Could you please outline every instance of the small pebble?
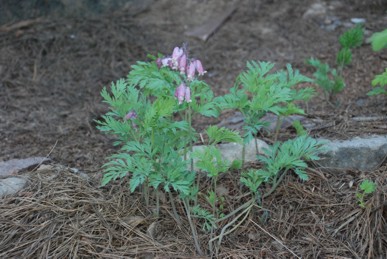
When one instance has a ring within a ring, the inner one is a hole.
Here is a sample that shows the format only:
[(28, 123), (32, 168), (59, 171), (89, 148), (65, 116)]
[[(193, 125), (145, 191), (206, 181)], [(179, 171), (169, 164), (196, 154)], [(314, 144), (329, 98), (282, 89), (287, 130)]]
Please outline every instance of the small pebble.
[(366, 19), (362, 18), (352, 18), (350, 19), (352, 23), (357, 24), (365, 23), (366, 21)]

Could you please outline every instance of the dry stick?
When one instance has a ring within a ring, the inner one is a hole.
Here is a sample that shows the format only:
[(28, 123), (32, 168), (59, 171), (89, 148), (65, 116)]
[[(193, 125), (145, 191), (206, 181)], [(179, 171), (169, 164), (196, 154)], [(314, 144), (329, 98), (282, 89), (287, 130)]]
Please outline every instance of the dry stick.
[[(240, 214), (234, 219), (223, 227), (221, 233), (216, 237), (211, 239), (209, 242), (210, 243), (216, 240), (217, 239), (219, 239), (216, 248), (216, 256), (218, 256), (219, 250), (223, 237), (231, 233), (235, 230), (245, 221), (247, 217), (250, 213), (250, 211), (253, 206), (253, 204), (252, 204), (247, 208)], [(229, 227), (237, 221), (242, 215), (244, 215), (243, 219), (231, 229), (229, 231), (225, 232), (228, 227)]]
[[(240, 224), (244, 222), (250, 211), (253, 206), (254, 203), (251, 203), (246, 209), (237, 216), (230, 222), (225, 225), (222, 229), (221, 233), (217, 236), (211, 239), (209, 242), (212, 242), (218, 239), (219, 239), (218, 244), (219, 247), (221, 242), (221, 241), (224, 235), (227, 235), (233, 232), (236, 228), (240, 226)], [(245, 216), (235, 227), (230, 230), (226, 232), (225, 232), (227, 228), (234, 224), (242, 215), (246, 215)]]
[(252, 199), (242, 205), (232, 212), (225, 216), (221, 218), (216, 220), (215, 223), (217, 223), (226, 219), (236, 214), (237, 212), (250, 206), (254, 203), (254, 199)]
[(356, 213), (350, 213), (354, 216), (351, 217), (337, 228), (333, 233), (333, 237), (334, 236), (343, 228), (354, 220), (362, 211), (359, 209), (358, 209), (354, 212)]
[[(54, 145), (46, 156), (45, 158), (49, 159), (48, 158), (55, 148), (58, 142), (58, 141), (57, 139)], [(32, 171), (35, 171), (44, 161), (43, 159)]]
[(350, 119), (353, 121), (362, 122), (366, 122), (382, 120), (387, 120), (387, 116), (370, 116), (372, 117), (366, 116), (361, 116), (357, 117), (354, 117)]
[(290, 253), (294, 255), (296, 258), (300, 259), (302, 258), (297, 255), (290, 249), (285, 245), (277, 238), (273, 235), (271, 234), (263, 228), (258, 224), (252, 220), (250, 219), (251, 222), (258, 227), (272, 238), (276, 241), (282, 246), (287, 249)]

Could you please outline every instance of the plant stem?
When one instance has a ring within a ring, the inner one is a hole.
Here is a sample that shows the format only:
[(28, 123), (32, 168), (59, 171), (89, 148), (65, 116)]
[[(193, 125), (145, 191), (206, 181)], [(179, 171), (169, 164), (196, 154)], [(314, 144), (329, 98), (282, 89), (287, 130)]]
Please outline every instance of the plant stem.
[(168, 192), (170, 201), (171, 203), (173, 214), (175, 219), (179, 226), (180, 225), (182, 224), (179, 216), (177, 212), (176, 207), (173, 196), (170, 190)]
[(257, 151), (259, 151), (258, 148), (258, 143), (257, 138), (254, 138), (256, 153), (257, 156), (259, 152)]
[[(192, 128), (192, 111), (191, 106), (192, 105), (188, 104), (188, 115), (189, 131), (189, 136), (191, 136), (193, 135)], [(190, 161), (191, 171), (195, 170), (194, 169), (192, 154), (193, 150), (193, 144), (191, 140), (190, 139), (189, 146), (189, 150), (191, 155), (190, 156)]]
[(144, 190), (144, 197), (146, 206), (149, 207), (149, 182), (148, 177), (145, 182), (145, 185), (143, 186)]
[(282, 117), (283, 116), (279, 115), (278, 114), (277, 119), (275, 131), (274, 142), (276, 142), (278, 138), (279, 132), (281, 127), (282, 121)]
[(203, 253), (200, 247), (200, 244), (198, 238), (197, 232), (194, 224), (193, 223), (191, 216), (190, 209), (189, 205), (186, 199), (184, 199), (183, 202), (184, 206), (186, 210), (187, 217), (190, 225), (192, 234), (194, 241), (195, 247), (199, 255), (203, 255)]
[(159, 217), (160, 207), (160, 194), (158, 189), (159, 188), (155, 189), (156, 195), (156, 216)]
[(263, 195), (262, 194), (262, 199), (265, 198), (266, 198), (271, 195), (282, 181), (284, 177), (287, 172), (287, 170), (285, 170), (280, 176), (279, 178), (275, 178), (273, 184), (271, 188), (268, 192)]

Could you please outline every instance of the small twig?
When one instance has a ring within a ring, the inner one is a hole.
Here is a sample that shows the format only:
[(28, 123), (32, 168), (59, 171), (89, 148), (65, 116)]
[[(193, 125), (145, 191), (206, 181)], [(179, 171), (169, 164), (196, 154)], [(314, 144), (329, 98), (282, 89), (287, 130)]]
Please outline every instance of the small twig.
[(251, 200), (250, 200), (239, 207), (227, 215), (221, 218), (216, 220), (215, 223), (219, 223), (221, 221), (225, 220), (230, 217), (234, 215), (241, 210), (246, 208), (252, 205), (254, 201), (252, 198)]
[(371, 116), (373, 117), (367, 116), (361, 116), (357, 117), (354, 117), (350, 119), (353, 121), (362, 122), (366, 122), (382, 120), (387, 120), (387, 116)]
[[(45, 158), (47, 158), (47, 160), (55, 148), (58, 142), (58, 141), (57, 139), (54, 145), (46, 156)], [(42, 163), (46, 160), (44, 159), (37, 165), (36, 166), (32, 171), (34, 171), (42, 165)]]
[(355, 219), (356, 219), (359, 214), (360, 214), (361, 210), (357, 210), (355, 214), (356, 215), (354, 215), (347, 220), (342, 224), (333, 232), (333, 236), (334, 236), (343, 228), (350, 223)]
[(254, 221), (250, 219), (251, 222), (258, 227), (272, 238), (276, 241), (282, 246), (287, 249), (290, 253), (294, 255), (296, 258), (301, 259), (301, 257), (297, 255), (290, 249), (285, 245), (277, 238), (273, 235), (271, 234), (255, 222)]
[[(227, 235), (234, 231), (237, 227), (239, 227), (241, 223), (245, 220), (250, 211), (253, 206), (253, 203), (252, 203), (242, 212), (231, 221), (225, 225), (222, 229), (221, 233), (217, 236), (211, 239), (209, 242), (212, 242), (218, 239), (219, 239), (218, 243), (218, 247), (219, 247), (223, 236)], [(225, 231), (239, 219), (242, 215), (245, 215), (245, 217), (234, 227), (230, 230), (226, 232)]]

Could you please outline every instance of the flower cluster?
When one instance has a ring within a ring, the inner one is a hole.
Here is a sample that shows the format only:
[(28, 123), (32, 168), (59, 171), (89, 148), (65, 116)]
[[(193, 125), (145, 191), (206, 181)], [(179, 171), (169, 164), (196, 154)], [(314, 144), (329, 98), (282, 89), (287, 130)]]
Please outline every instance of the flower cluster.
[[(164, 67), (170, 67), (171, 69), (180, 71), (180, 74), (185, 75), (186, 81), (190, 81), (194, 80), (196, 72), (200, 76), (204, 75), (206, 72), (203, 67), (201, 61), (197, 59), (189, 59), (188, 54), (185, 47), (180, 48), (176, 46), (173, 51), (172, 56), (168, 56), (163, 58), (157, 58), (156, 62), (159, 68)], [(191, 91), (189, 87), (185, 83), (181, 83), (175, 90), (175, 96), (178, 100), (179, 104), (183, 104), (183, 101), (191, 102)]]

